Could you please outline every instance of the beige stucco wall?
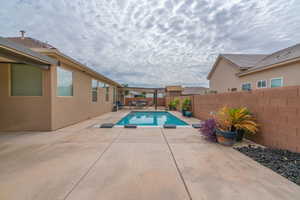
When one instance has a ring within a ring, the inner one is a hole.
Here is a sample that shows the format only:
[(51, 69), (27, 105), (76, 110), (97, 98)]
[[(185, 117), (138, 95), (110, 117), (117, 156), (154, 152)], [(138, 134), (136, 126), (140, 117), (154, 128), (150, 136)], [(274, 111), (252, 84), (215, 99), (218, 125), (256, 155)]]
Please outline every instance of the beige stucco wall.
[(89, 75), (72, 67), (71, 67), (64, 63), (61, 63), (61, 67), (73, 71), (73, 97), (59, 97), (56, 95), (57, 77), (56, 66), (51, 68), (52, 80), (52, 118), (52, 129), (55, 130), (87, 119), (112, 111), (113, 103), (113, 87), (110, 88), (110, 95), (109, 102), (105, 101), (105, 88), (99, 88), (98, 95), (98, 102), (92, 102), (91, 85), (92, 77)]
[[(267, 80), (267, 87), (270, 88), (271, 86), (271, 79), (274, 78), (282, 77), (283, 79), (283, 86), (289, 86), (300, 85), (300, 62), (296, 62), (298, 63), (289, 64), (282, 66), (262, 71), (244, 76), (240, 77), (241, 84), (244, 83), (251, 83), (252, 89), (257, 89), (257, 81), (262, 80)], [(238, 89), (240, 90), (241, 89), (241, 85)]]
[(109, 101), (105, 101), (105, 88), (99, 88), (97, 102), (92, 102), (91, 85), (92, 77), (85, 73), (67, 65), (62, 62), (61, 66), (73, 72), (73, 77), (74, 97), (58, 97), (56, 94), (56, 70), (57, 66), (53, 66), (48, 70), (44, 70), (43, 79), (43, 97), (16, 97), (10, 96), (10, 64), (0, 64), (0, 131), (38, 131), (55, 130), (105, 113), (112, 111), (113, 103), (113, 86), (111, 86), (109, 90), (110, 94)]
[(39, 97), (28, 97), (10, 96), (10, 64), (0, 64), (0, 131), (12, 131), (47, 130), (51, 130), (50, 117), (50, 70), (44, 70), (43, 77), (43, 96)]
[(240, 85), (240, 81), (238, 77), (235, 74), (239, 72), (237, 68), (226, 60), (222, 58), (221, 58), (218, 64), (217, 65), (215, 70), (211, 77), (209, 84), (210, 90), (217, 91), (218, 93), (227, 92), (228, 92), (228, 89), (235, 88), (239, 89)]

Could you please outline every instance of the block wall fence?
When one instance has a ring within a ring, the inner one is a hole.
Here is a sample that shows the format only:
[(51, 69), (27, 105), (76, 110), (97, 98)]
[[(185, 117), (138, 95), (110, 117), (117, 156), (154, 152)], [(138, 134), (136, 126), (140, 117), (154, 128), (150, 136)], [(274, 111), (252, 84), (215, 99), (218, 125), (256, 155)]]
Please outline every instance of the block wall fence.
[[(210, 118), (212, 112), (215, 112), (223, 106), (236, 107), (246, 106), (255, 116), (260, 126), (260, 132), (248, 138), (255, 142), (269, 147), (287, 149), (296, 152), (300, 152), (300, 86), (290, 86), (288, 87), (261, 89), (245, 92), (236, 92), (215, 94), (199, 95), (191, 96), (193, 113), (194, 117), (204, 120)], [(167, 105), (171, 98), (166, 98), (166, 105)], [(181, 100), (187, 97), (182, 97), (176, 97)]]

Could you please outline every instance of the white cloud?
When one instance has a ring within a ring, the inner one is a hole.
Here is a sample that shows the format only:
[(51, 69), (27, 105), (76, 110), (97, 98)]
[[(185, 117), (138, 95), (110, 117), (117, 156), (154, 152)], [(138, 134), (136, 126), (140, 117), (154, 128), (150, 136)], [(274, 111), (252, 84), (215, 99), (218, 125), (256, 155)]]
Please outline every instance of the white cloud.
[(207, 85), (206, 76), (217, 54), (226, 52), (245, 53), (266, 53), (295, 44), (300, 41), (300, 14), (300, 6), (296, 1), (276, 0), (226, 0), (222, 1), (216, 0), (117, 0), (74, 0), (70, 1), (64, 0), (41, 1), (21, 0), (11, 0), (1, 4), (0, 17), (1, 28), (0, 35), (5, 36), (15, 36), (20, 29), (25, 29), (29, 36), (48, 42), (62, 51), (115, 80), (135, 85), (161, 86), (170, 84)]

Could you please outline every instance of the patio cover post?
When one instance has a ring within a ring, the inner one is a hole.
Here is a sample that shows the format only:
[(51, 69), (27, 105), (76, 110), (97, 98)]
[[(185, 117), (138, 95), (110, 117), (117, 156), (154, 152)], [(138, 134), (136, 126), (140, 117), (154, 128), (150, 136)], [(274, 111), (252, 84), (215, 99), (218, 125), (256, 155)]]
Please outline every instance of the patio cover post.
[(155, 109), (156, 111), (157, 109), (157, 95), (158, 91), (159, 90), (155, 89), (154, 95)]

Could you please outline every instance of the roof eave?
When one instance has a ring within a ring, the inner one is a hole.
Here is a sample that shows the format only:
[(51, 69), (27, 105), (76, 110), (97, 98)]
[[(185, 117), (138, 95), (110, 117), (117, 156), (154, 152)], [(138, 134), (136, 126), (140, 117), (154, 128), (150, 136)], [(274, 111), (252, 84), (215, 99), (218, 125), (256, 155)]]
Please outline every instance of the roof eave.
[(216, 59), (216, 60), (213, 65), (211, 69), (206, 78), (208, 79), (206, 80), (210, 80), (210, 79), (215, 69), (217, 64), (221, 58), (222, 56), (220, 53), (217, 58)]
[(48, 55), (53, 55), (53, 54), (61, 57), (67, 60), (75, 65), (80, 67), (80, 69), (86, 71), (84, 72), (88, 72), (91, 76), (101, 79), (109, 83), (118, 87), (123, 87), (122, 85), (103, 75), (88, 67), (72, 58), (71, 57), (64, 54), (58, 50), (56, 49), (36, 49), (37, 51), (42, 52)]
[(300, 61), (300, 57), (296, 57), (298, 58), (295, 58), (281, 62), (270, 65), (268, 65), (253, 69), (254, 68), (252, 68), (244, 72), (237, 73), (237, 74), (239, 77), (254, 73), (262, 71), (273, 68), (277, 67), (281, 67), (279, 66), (295, 62)]
[(0, 37), (0, 48), (2, 48), (4, 50), (12, 52), (17, 54), (45, 64), (49, 65), (53, 64), (54, 65), (58, 63), (58, 61), (45, 55), (43, 55), (23, 46), (24, 45), (20, 45), (14, 42), (12, 42), (4, 38)]

